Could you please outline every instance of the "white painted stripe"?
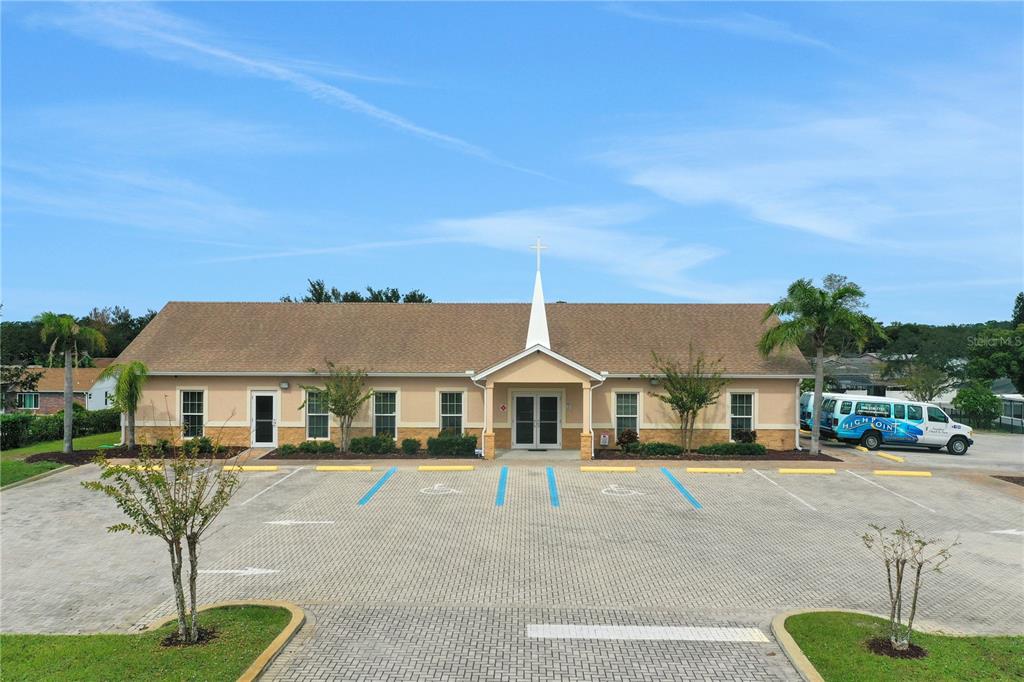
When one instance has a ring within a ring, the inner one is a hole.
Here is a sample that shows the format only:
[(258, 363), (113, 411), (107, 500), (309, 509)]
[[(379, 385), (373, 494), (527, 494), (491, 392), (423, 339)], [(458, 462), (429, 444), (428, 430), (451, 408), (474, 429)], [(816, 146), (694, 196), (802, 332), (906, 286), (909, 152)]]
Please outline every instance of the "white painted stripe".
[(932, 513), (936, 513), (936, 511), (910, 498), (896, 492), (871, 480), (859, 475), (852, 471), (848, 470), (846, 472), (865, 482), (881, 489), (891, 494), (907, 501)]
[(290, 473), (254, 495), (240, 504), (239, 506), (244, 506), (261, 495), (293, 475), (297, 473), (304, 468), (304, 466), (300, 466)]
[(798, 496), (788, 490), (767, 476), (755, 469), (752, 469), (753, 472), (774, 485), (778, 487), (786, 493), (813, 511), (817, 511), (815, 507), (814, 507)]
[(768, 638), (760, 629), (752, 627), (691, 627), (645, 626), (570, 625), (552, 624), (527, 624), (527, 638), (546, 639), (628, 640), (661, 640), (723, 642), (769, 642)]

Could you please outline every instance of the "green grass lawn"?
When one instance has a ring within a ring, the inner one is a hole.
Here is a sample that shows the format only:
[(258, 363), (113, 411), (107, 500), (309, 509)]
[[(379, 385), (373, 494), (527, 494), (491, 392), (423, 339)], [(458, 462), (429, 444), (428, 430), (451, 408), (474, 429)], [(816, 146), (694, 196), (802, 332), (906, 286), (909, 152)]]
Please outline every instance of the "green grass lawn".
[[(25, 447), (3, 451), (0, 455), (0, 485), (7, 485), (61, 466), (59, 463), (46, 461), (27, 463), (22, 460), (33, 454), (48, 452), (59, 451), (63, 448), (63, 441), (55, 440), (36, 443)], [(120, 440), (120, 431), (79, 437), (74, 439), (74, 450), (91, 450), (103, 445), (116, 445)]]
[(234, 681), (288, 624), (291, 616), (288, 610), (278, 607), (246, 606), (221, 608), (201, 613), (200, 625), (217, 629), (218, 637), (205, 644), (187, 647), (162, 647), (159, 642), (177, 628), (173, 623), (158, 630), (136, 634), (59, 635), (0, 634), (0, 665), (5, 680), (141, 680), (150, 681), (173, 680)]
[(864, 647), (864, 642), (874, 637), (887, 636), (887, 620), (852, 613), (824, 612), (793, 616), (786, 619), (785, 627), (824, 679), (829, 682), (898, 680), (902, 682), (984, 680), (1024, 680), (1024, 636), (987, 637), (959, 637), (914, 633), (912, 642), (928, 650), (928, 656), (920, 659), (901, 660), (873, 654)]
[[(63, 440), (55, 440), (35, 443), (31, 445), (19, 448), (6, 450), (0, 453), (0, 461), (21, 460), (33, 454), (57, 451), (61, 451), (63, 446)], [(116, 445), (120, 440), (120, 431), (99, 434), (73, 438), (74, 450), (91, 450), (103, 445)]]

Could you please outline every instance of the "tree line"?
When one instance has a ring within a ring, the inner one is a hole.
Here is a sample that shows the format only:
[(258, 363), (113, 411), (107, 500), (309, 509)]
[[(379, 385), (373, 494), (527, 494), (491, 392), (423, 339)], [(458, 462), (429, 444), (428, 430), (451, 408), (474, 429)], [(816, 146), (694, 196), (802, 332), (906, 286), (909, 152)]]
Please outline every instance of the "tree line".
[[(43, 340), (44, 321), (38, 316), (28, 321), (3, 321), (0, 325), (0, 336), (2, 340), (0, 347), (0, 365), (38, 365), (60, 367), (64, 365), (64, 354), (52, 352), (52, 339)], [(98, 332), (105, 340), (104, 354), (113, 357), (119, 355), (154, 317), (157, 311), (149, 310), (140, 315), (133, 315), (129, 309), (119, 306), (94, 308), (83, 317), (73, 318), (74, 323), (83, 328)], [(92, 366), (92, 358), (96, 356), (96, 350), (83, 347), (76, 358), (72, 355), (71, 360), (75, 366)]]

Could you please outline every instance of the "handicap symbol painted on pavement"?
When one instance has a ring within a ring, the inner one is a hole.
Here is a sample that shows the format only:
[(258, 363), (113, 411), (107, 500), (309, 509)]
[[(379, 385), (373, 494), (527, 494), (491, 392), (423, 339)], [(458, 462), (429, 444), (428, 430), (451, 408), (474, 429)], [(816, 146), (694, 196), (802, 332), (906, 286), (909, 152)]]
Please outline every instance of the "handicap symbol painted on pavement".
[(612, 484), (601, 490), (602, 494), (621, 497), (636, 496), (641, 496), (646, 494), (646, 493), (639, 491), (621, 487), (616, 484)]
[(426, 495), (438, 495), (461, 494), (461, 491), (449, 487), (444, 484), (438, 483), (432, 487), (421, 489), (419, 492)]

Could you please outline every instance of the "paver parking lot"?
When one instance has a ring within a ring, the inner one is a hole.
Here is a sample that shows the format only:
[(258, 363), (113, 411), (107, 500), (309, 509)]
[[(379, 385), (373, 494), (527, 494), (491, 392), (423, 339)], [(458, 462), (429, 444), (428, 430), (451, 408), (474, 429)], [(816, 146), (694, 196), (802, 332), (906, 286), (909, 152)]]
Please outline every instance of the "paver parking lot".
[[(947, 572), (927, 579), (920, 616), (922, 623), (963, 632), (1024, 632), (1024, 536), (991, 531), (1024, 528), (1021, 503), (1011, 487), (981, 487), (947, 474), (925, 479), (877, 478), (863, 468), (827, 476), (786, 476), (765, 465), (736, 474), (687, 474), (684, 465), (639, 468), (633, 473), (582, 473), (577, 466), (509, 466), (496, 465), (481, 462), (473, 472), (422, 472), (403, 464), (381, 484), (387, 465), (370, 472), (317, 472), (311, 467), (242, 473), (244, 485), (204, 546), (202, 567), (216, 571), (263, 569), (245, 574), (211, 573), (201, 577), (201, 600), (252, 598), (294, 600), (310, 612), (310, 624), (271, 669), (270, 678), (411, 679), (797, 679), (767, 630), (772, 615), (793, 607), (838, 607), (880, 611), (885, 601), (884, 573), (860, 545), (859, 537), (871, 522), (893, 525), (902, 519), (926, 534), (962, 541)], [(91, 465), (2, 494), (2, 558), (0, 626), (5, 631), (81, 631), (130, 628), (170, 611), (166, 558), (158, 540), (106, 535), (103, 527), (119, 519), (110, 502), (77, 485), (97, 474)], [(530, 638), (531, 625), (563, 625), (758, 628), (769, 642), (702, 642), (671, 640)]]

